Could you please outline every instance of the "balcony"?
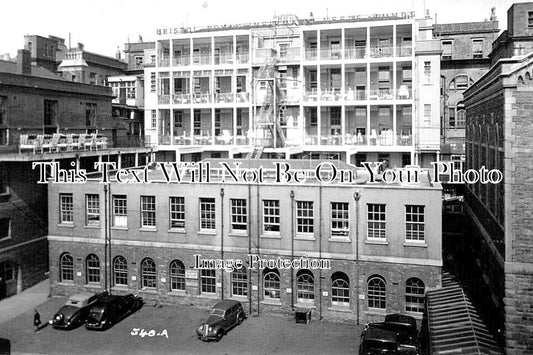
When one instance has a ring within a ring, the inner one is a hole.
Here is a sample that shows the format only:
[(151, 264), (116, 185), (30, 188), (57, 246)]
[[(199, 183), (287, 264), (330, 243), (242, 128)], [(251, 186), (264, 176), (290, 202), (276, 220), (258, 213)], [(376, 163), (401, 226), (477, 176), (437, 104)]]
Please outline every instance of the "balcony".
[(211, 63), (211, 54), (194, 54), (193, 56), (193, 60), (192, 64), (195, 65), (210, 65)]
[(342, 138), (340, 135), (336, 134), (334, 135), (322, 135), (320, 139), (321, 146), (322, 145), (330, 145), (337, 146), (342, 144)]
[(380, 89), (376, 90), (370, 90), (369, 97), (370, 100), (392, 100), (395, 98), (392, 94), (390, 89)]
[(321, 101), (330, 101), (332, 102), (341, 101), (342, 97), (341, 93), (340, 88), (334, 88), (330, 89), (325, 89), (321, 90), (321, 92), (320, 97)]
[(412, 90), (409, 86), (405, 85), (400, 85), (397, 92), (397, 99), (400, 100), (407, 100), (411, 98), (412, 98)]
[(320, 58), (323, 60), (338, 60), (342, 59), (341, 50), (339, 49), (321, 49), (320, 52)]
[(304, 94), (304, 101), (309, 102), (313, 102), (318, 100), (318, 93), (316, 89), (311, 89), (313, 90), (307, 91)]
[(173, 58), (173, 66), (186, 66), (190, 65), (190, 56), (179, 56), (181, 57), (177, 57)]
[(191, 102), (191, 94), (174, 94), (173, 97), (173, 104), (190, 104)]
[(366, 100), (366, 90), (355, 90), (350, 87), (350, 88), (347, 89), (345, 93), (345, 100), (348, 101)]
[(159, 59), (158, 64), (159, 67), (169, 67), (170, 65), (170, 59), (166, 58), (167, 59)]
[(345, 144), (348, 145), (367, 145), (367, 136), (363, 134), (360, 132), (356, 133), (358, 134), (346, 134), (345, 137)]
[(234, 102), (234, 94), (232, 93), (216, 93), (214, 99), (215, 103), (230, 103)]
[(158, 104), (169, 104), (170, 102), (170, 95), (159, 95), (158, 98)]
[(236, 58), (236, 63), (239, 64), (245, 64), (249, 63), (249, 54), (248, 52), (244, 52), (242, 53), (237, 53)]
[(394, 48), (391, 46), (386, 46), (382, 47), (371, 47), (370, 50), (370, 57), (373, 58), (379, 58), (392, 57), (394, 53)]
[(349, 47), (345, 49), (345, 58), (346, 60), (359, 59), (364, 59), (366, 56), (366, 47)]
[(317, 49), (306, 49), (305, 52), (305, 60), (314, 61), (318, 59), (318, 54)]
[(276, 51), (271, 48), (256, 48), (254, 52), (253, 60), (253, 64), (257, 64), (260, 65), (271, 62), (274, 57), (275, 59), (276, 53)]
[(211, 94), (207, 93), (203, 93), (205, 94), (194, 94), (193, 97), (193, 102), (202, 104), (203, 103), (210, 103), (211, 101)]
[(233, 64), (233, 53), (228, 53), (223, 55), (217, 54), (215, 52), (214, 60), (214, 64), (217, 65), (229, 64)]
[(279, 62), (284, 63), (299, 61), (300, 61), (300, 47), (288, 47), (285, 52), (280, 51), (278, 58)]
[(413, 47), (411, 46), (401, 46), (396, 48), (396, 56), (399, 57), (411, 57), (413, 54)]
[(249, 102), (249, 93), (247, 92), (238, 92), (240, 93), (236, 93), (235, 100), (238, 103), (245, 103)]

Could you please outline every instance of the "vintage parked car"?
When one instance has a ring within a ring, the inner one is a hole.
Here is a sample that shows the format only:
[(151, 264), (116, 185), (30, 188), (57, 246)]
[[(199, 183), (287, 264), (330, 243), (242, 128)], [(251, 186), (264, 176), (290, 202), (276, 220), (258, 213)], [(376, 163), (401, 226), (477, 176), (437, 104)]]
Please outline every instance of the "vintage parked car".
[(95, 302), (90, 309), (85, 325), (87, 329), (96, 330), (104, 330), (109, 328), (127, 316), (133, 313), (142, 307), (143, 303), (142, 298), (132, 294), (122, 296), (120, 295), (106, 295), (102, 297)]
[(398, 348), (397, 335), (394, 331), (390, 330), (383, 329), (376, 327), (367, 327), (362, 333), (359, 351), (359, 355), (391, 354), (398, 355)]
[(233, 300), (225, 300), (216, 304), (211, 311), (207, 321), (206, 321), (197, 327), (197, 334), (199, 338), (205, 341), (210, 340), (214, 340), (218, 341), (231, 329), (237, 325), (241, 324), (246, 318), (246, 314), (240, 302)]
[(88, 314), (91, 306), (96, 302), (101, 295), (88, 293), (81, 293), (70, 296), (65, 305), (61, 308), (58, 311), (53, 317), (52, 322), (52, 326), (57, 329), (72, 329), (85, 323)]
[(366, 327), (367, 330), (372, 329), (378, 329), (390, 331), (396, 334), (397, 348), (397, 354), (409, 354), (415, 355), (419, 354), (418, 337), (418, 332), (415, 318), (411, 316), (400, 314), (390, 314), (385, 317), (385, 322), (368, 323)]

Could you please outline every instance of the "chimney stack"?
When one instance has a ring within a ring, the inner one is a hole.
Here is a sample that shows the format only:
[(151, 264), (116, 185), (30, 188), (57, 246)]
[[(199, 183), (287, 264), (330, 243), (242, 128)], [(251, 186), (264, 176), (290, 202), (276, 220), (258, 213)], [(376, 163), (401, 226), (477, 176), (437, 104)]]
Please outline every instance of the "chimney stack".
[(31, 55), (30, 51), (23, 49), (19, 49), (17, 53), (17, 74), (31, 75)]
[(117, 60), (120, 60), (121, 58), (121, 53), (118, 45), (117, 48), (116, 54), (115, 56)]

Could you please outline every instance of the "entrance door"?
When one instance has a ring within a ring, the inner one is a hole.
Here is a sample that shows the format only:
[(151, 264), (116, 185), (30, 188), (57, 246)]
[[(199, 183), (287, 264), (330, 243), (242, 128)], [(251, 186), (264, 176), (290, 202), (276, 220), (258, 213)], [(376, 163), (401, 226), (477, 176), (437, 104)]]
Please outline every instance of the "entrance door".
[(1, 296), (9, 297), (10, 296), (17, 293), (17, 278), (15, 264), (9, 261), (5, 261), (0, 263), (0, 276), (5, 282), (6, 288), (5, 295), (0, 295)]

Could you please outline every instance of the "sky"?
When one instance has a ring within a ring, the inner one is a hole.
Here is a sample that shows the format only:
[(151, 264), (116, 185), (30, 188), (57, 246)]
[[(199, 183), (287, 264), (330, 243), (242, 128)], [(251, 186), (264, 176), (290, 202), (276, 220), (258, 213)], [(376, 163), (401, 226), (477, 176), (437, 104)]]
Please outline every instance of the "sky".
[(138, 41), (140, 34), (145, 42), (156, 40), (156, 28), (229, 24), (270, 21), (275, 14), (294, 14), (301, 18), (308, 18), (311, 11), (315, 18), (339, 16), (415, 11), (417, 17), (423, 17), (424, 9), (428, 9), (432, 17), (436, 15), (438, 23), (449, 23), (482, 21), (490, 17), (491, 8), (495, 7), (500, 29), (506, 29), (507, 10), (514, 3), (527, 1), (515, 0), (358, 0), (292, 0), (148, 0), (26, 0), (22, 1), (8, 1), (2, 4), (2, 21), (0, 21), (0, 54), (8, 53), (14, 58), (18, 49), (24, 47), (24, 34), (39, 35), (46, 37), (52, 35), (64, 38), (68, 47), (69, 37), (74, 48), (79, 41), (84, 44), (86, 50), (108, 56), (114, 56), (118, 47), (123, 51), (125, 43)]

